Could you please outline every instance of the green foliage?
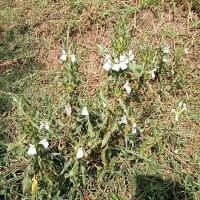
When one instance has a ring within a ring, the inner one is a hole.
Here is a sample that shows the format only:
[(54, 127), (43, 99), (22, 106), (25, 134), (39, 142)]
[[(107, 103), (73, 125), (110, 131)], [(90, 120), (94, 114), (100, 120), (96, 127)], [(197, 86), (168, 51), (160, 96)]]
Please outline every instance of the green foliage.
[[(0, 143), (0, 151), (2, 155), (0, 159), (3, 170), (0, 179), (0, 197), (10, 199), (107, 199), (111, 200), (140, 198), (149, 199), (192, 199), (199, 194), (199, 175), (190, 171), (190, 165), (195, 171), (198, 166), (198, 158), (194, 158), (193, 164), (188, 157), (184, 162), (182, 151), (185, 144), (184, 139), (186, 131), (182, 133), (171, 112), (171, 105), (167, 105), (168, 101), (172, 101), (173, 108), (177, 108), (177, 112), (182, 113), (182, 107), (178, 105), (182, 101), (186, 102), (187, 98), (175, 100), (167, 97), (171, 95), (177, 97), (179, 91), (186, 92), (185, 85), (185, 73), (182, 67), (184, 56), (183, 46), (170, 48), (170, 52), (166, 53), (163, 49), (167, 47), (163, 41), (157, 47), (142, 37), (139, 41), (132, 38), (126, 18), (122, 17), (114, 25), (115, 36), (111, 38), (112, 46), (107, 49), (99, 45), (102, 56), (109, 54), (112, 63), (119, 63), (120, 56), (129, 57), (129, 52), (134, 46), (135, 52), (135, 59), (129, 61), (126, 69), (115, 70), (110, 69), (101, 84), (100, 88), (92, 98), (86, 92), (82, 87), (85, 77), (80, 73), (81, 59), (79, 52), (79, 46), (71, 42), (69, 36), (64, 42), (64, 49), (67, 55), (66, 62), (63, 62), (63, 71), (37, 71), (28, 77), (14, 83), (14, 87), (21, 90), (14, 92), (4, 76), (0, 81), (2, 87), (2, 98), (9, 101), (9, 107), (14, 112), (9, 116), (15, 133), (14, 139), (7, 145)], [(70, 8), (80, 14), (86, 6), (86, 1), (69, 1)], [(34, 145), (37, 153), (33, 155), (28, 155), (30, 144)], [(142, 1), (145, 7), (150, 7), (159, 1)], [(46, 138), (49, 144), (48, 149), (40, 142)], [(25, 25), (20, 29), (23, 34), (28, 31), (29, 27)], [(125, 85), (127, 80), (131, 89), (130, 93), (126, 91)], [(89, 115), (82, 115), (83, 107), (88, 109)], [(78, 157), (77, 153), (81, 147), (83, 151), (83, 157)], [(12, 41), (16, 35), (11, 31), (8, 38)], [(181, 119), (186, 121), (190, 113), (186, 112)], [(73, 53), (77, 57), (74, 63), (71, 58)], [(49, 1), (42, 1), (42, 5), (47, 6)], [(49, 128), (40, 125), (44, 123), (48, 124)], [(1, 113), (9, 112), (6, 107)], [(177, 176), (165, 177), (172, 173)], [(183, 169), (183, 165), (187, 167), (188, 171)], [(0, 129), (5, 129), (3, 124)], [(8, 122), (4, 119), (4, 124)], [(5, 56), (9, 55), (8, 51)]]

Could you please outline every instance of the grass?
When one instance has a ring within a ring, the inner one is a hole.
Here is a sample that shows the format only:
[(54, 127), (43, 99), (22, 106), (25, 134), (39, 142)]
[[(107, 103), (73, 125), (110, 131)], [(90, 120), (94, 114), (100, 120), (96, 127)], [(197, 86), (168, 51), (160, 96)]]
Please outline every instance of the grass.
[[(37, 199), (44, 199), (153, 199), (185, 199), (198, 200), (200, 195), (199, 157), (200, 95), (199, 88), (200, 84), (199, 61), (199, 1), (172, 1), (168, 2), (147, 0), (135, 1), (104, 1), (96, 0), (91, 2), (83, 0), (57, 1), (43, 1), (16, 1), (5, 1), (0, 4), (0, 40), (0, 87), (0, 139), (0, 199), (32, 199), (34, 193), (30, 186), (34, 183), (31, 179), (35, 176), (38, 181)], [(104, 50), (119, 52), (118, 42), (122, 36), (123, 51), (130, 47), (134, 50), (137, 63), (145, 64), (144, 69), (148, 71), (156, 64), (159, 70), (155, 81), (149, 80), (149, 76), (144, 74), (140, 77), (140, 66), (119, 74), (111, 73), (107, 74), (102, 68)], [(49, 149), (45, 151), (38, 145), (38, 155), (32, 157), (27, 155), (29, 143), (36, 143), (45, 136), (50, 143)], [(177, 108), (180, 101), (187, 102), (188, 111), (180, 115), (178, 123), (174, 123), (174, 115), (170, 109)], [(61, 50), (64, 46), (69, 54), (75, 53), (78, 59), (75, 65), (69, 61), (62, 63), (59, 59)], [(170, 47), (170, 61), (166, 65), (160, 64), (161, 48), (166, 45)], [(122, 90), (123, 84), (128, 78), (134, 92), (129, 96)], [(119, 126), (117, 122), (125, 112), (129, 117), (128, 126)], [(79, 146), (84, 146), (85, 157), (80, 160), (76, 160), (76, 151)], [(39, 124), (42, 120), (50, 122), (50, 131), (39, 130)], [(82, 106), (87, 106), (90, 113), (89, 119), (80, 115)], [(130, 127), (133, 122), (137, 122), (138, 134), (131, 134)], [(72, 117), (68, 117), (66, 111), (68, 103), (72, 106)], [(189, 48), (189, 54), (184, 54), (184, 48)], [(107, 109), (103, 108), (102, 101), (106, 103)], [(68, 43), (63, 42), (68, 38)]]

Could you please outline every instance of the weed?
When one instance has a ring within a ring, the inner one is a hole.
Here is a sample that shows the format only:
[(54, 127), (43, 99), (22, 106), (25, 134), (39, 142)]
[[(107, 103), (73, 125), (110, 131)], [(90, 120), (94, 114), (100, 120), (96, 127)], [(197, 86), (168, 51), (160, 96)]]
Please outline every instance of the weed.
[[(0, 168), (1, 172), (0, 191), (1, 198), (8, 199), (154, 199), (199, 199), (199, 174), (198, 143), (199, 115), (199, 75), (198, 68), (194, 67), (198, 47), (194, 45), (196, 40), (191, 36), (191, 40), (186, 43), (173, 26), (166, 26), (159, 28), (163, 21), (172, 17), (167, 15), (167, 6), (161, 1), (141, 1), (135, 4), (131, 1), (119, 2), (114, 0), (109, 3), (105, 1), (95, 1), (91, 3), (84, 1), (69, 1), (68, 7), (66, 2), (37, 1), (29, 2), (30, 9), (27, 21), (21, 23), (25, 16), (18, 11), (24, 7), (20, 4), (9, 10), (9, 3), (5, 4), (2, 12), (5, 20), (2, 21), (4, 38), (1, 42), (2, 65), (5, 66), (1, 74), (1, 119)], [(63, 44), (60, 48), (61, 55), (55, 55), (55, 59), (60, 59), (61, 69), (57, 68), (49, 71), (35, 70), (40, 63), (38, 57), (47, 46), (52, 47), (52, 41), (60, 40), (65, 37)], [(96, 93), (91, 95), (85, 86), (86, 82), (95, 80), (88, 74), (83, 72), (89, 62), (85, 62), (87, 54), (95, 51), (98, 66), (90, 64), (101, 76)], [(113, 29), (109, 28), (112, 34), (107, 38), (102, 37), (97, 45), (99, 53), (93, 43), (80, 44), (78, 37), (84, 37), (85, 32), (96, 31), (101, 34), (100, 29), (107, 29), (113, 23)], [(161, 12), (151, 26), (140, 26), (149, 19), (149, 13), (156, 11)], [(16, 19), (15, 26), (10, 26), (9, 15)], [(44, 33), (42, 29), (46, 25), (49, 32)], [(187, 4), (189, 13), (193, 5)], [(106, 44), (100, 43), (103, 39), (107, 40)], [(129, 25), (133, 19), (134, 27)], [(45, 40), (42, 36), (49, 37)], [(34, 44), (39, 49), (33, 48)], [(144, 14), (140, 18), (140, 12)]]

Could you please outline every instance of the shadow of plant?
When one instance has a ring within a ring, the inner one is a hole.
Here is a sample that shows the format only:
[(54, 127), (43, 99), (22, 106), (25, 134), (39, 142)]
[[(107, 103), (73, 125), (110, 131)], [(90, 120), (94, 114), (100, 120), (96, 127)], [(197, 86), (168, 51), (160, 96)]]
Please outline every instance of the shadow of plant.
[(138, 200), (194, 200), (194, 197), (186, 191), (184, 187), (183, 187), (177, 182), (175, 182), (169, 179), (165, 180), (157, 176), (153, 176), (149, 175), (149, 176), (142, 175), (138, 175), (136, 178), (136, 185), (137, 185), (135, 198)]

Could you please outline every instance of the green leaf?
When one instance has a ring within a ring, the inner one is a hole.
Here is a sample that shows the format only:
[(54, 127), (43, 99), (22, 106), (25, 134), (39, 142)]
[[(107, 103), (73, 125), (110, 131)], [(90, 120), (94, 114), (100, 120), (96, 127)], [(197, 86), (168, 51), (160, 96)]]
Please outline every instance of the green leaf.
[(58, 129), (61, 129), (65, 127), (66, 126), (59, 118), (57, 121), (56, 119), (56, 123), (61, 127)]
[(18, 109), (20, 115), (24, 115), (25, 113), (23, 109), (22, 102), (21, 98), (20, 98), (16, 96), (12, 96), (13, 100), (17, 105)]
[(86, 184), (86, 180), (85, 171), (86, 171), (84, 166), (82, 164), (81, 168), (82, 176), (83, 185), (85, 186)]
[(18, 137), (17, 141), (12, 143), (9, 143), (7, 146), (7, 150), (8, 152), (13, 150), (14, 149), (18, 147), (25, 141), (26, 141), (26, 137), (28, 136), (25, 135), (20, 135), (20, 137)]
[(69, 177), (73, 177), (77, 175), (78, 173), (79, 166), (77, 162), (75, 163), (74, 164), (74, 165), (70, 172), (69, 173)]
[(23, 194), (24, 194), (28, 193), (31, 187), (32, 183), (31, 177), (29, 176), (30, 166), (29, 166), (25, 169), (24, 173), (23, 186)]
[(66, 162), (62, 171), (61, 170), (61, 175), (62, 175), (68, 170), (72, 163), (72, 160), (70, 160), (66, 161)]
[(104, 138), (103, 138), (101, 147), (104, 147), (108, 142), (112, 134), (111, 130), (110, 132), (109, 130), (104, 136)]
[(126, 106), (120, 98), (118, 98), (119, 103), (122, 108), (127, 115), (127, 113)]
[(102, 91), (100, 91), (100, 96), (102, 100), (106, 105), (107, 108), (113, 113), (114, 112), (112, 107), (110, 103), (109, 104), (108, 100), (104, 95)]
[(93, 130), (93, 126), (88, 117), (88, 130), (91, 138), (94, 138), (95, 135)]
[(140, 65), (134, 64), (130, 63), (132, 64), (129, 64), (129, 69), (135, 73), (137, 77), (141, 77), (143, 73), (143, 67)]
[(102, 162), (104, 166), (107, 166), (107, 162), (106, 155), (107, 146), (102, 150), (101, 155)]
[(108, 131), (104, 136), (104, 138), (103, 138), (101, 147), (104, 147), (108, 142), (113, 132), (117, 130), (117, 123), (115, 122), (111, 128), (110, 132), (108, 129)]

